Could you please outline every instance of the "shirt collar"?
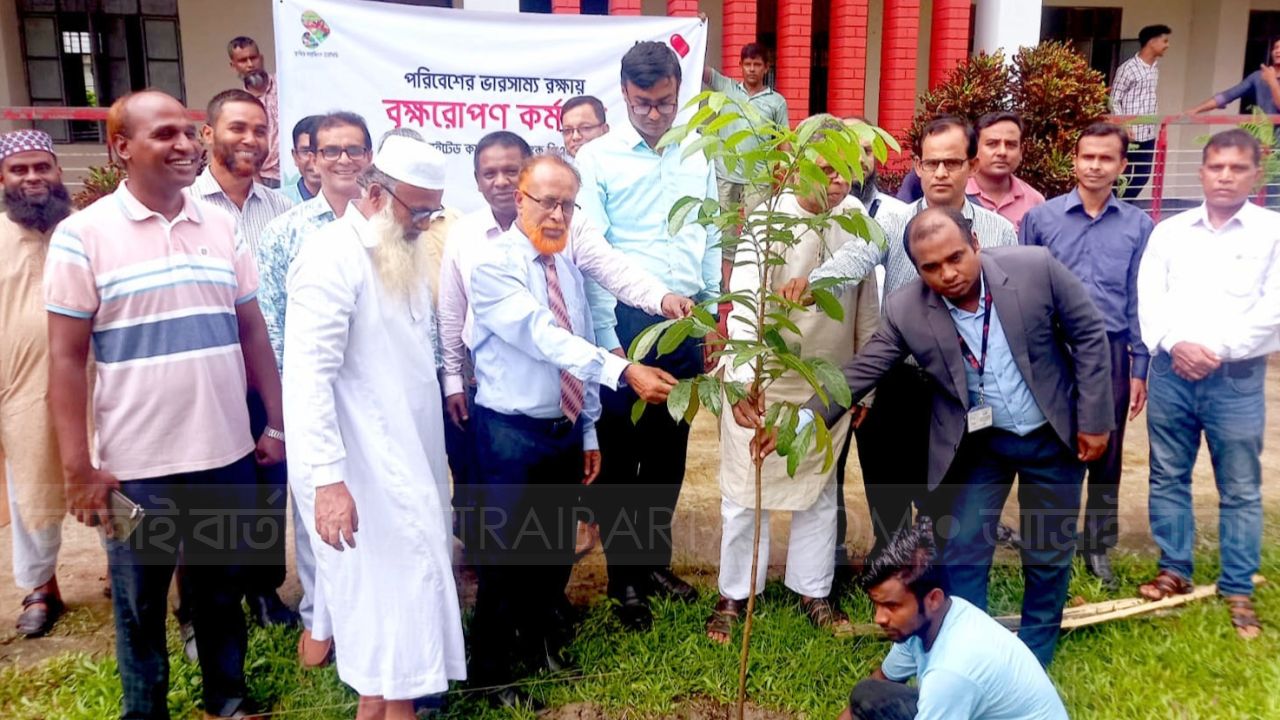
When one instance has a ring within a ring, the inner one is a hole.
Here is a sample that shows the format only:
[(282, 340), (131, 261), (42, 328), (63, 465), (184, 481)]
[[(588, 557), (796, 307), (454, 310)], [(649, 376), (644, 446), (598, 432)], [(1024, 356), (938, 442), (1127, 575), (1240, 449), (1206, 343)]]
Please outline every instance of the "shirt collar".
[[(987, 195), (977, 181), (975, 176), (971, 176), (968, 180), (966, 186), (966, 195), (977, 196), (993, 204), (996, 204), (994, 200)], [(1026, 183), (1022, 181), (1016, 176), (1011, 176), (1011, 189), (1009, 194), (1013, 198), (1015, 202), (1021, 200), (1025, 197), (1025, 191)]]
[(1142, 65), (1147, 68), (1155, 68), (1158, 64), (1159, 60), (1158, 58), (1153, 62), (1149, 64), (1141, 57), (1140, 52), (1133, 57)]
[(171, 225), (185, 219), (198, 224), (203, 222), (203, 217), (194, 199), (187, 193), (181, 193), (183, 201), (183, 207), (171, 222), (160, 213), (146, 206), (129, 191), (126, 181), (120, 183), (116, 191), (115, 196), (127, 218), (135, 222), (140, 222), (152, 217), (160, 218), (164, 222)]
[[(212, 173), (211, 166), (207, 166), (192, 185), (192, 190), (202, 198), (206, 198), (213, 195), (220, 195), (230, 200), (226, 193)], [(261, 200), (266, 188), (255, 181), (251, 183), (249, 194), (246, 198), (246, 206), (249, 200), (256, 197)]]
[[(972, 203), (967, 196), (960, 211), (963, 217), (970, 220), (974, 220), (974, 211)], [(912, 207), (911, 217), (913, 217), (929, 207), (926, 197), (921, 197)]]
[(975, 315), (981, 313), (985, 310), (986, 300), (985, 272), (980, 273), (979, 301), (977, 309), (971, 313), (955, 305), (947, 297), (942, 297), (944, 303), (952, 314), (961, 313), (968, 315)]
[[(1078, 210), (1083, 213), (1084, 211), (1083, 201), (1080, 195), (1078, 186), (1069, 191), (1067, 197), (1065, 211), (1070, 212)], [(1114, 194), (1111, 194), (1099, 217), (1105, 216), (1108, 212), (1121, 210), (1120, 201), (1116, 198)]]
[(347, 222), (352, 228), (363, 246), (368, 249), (372, 249), (378, 245), (379, 239), (373, 231), (372, 225), (356, 206), (356, 201), (350, 201), (341, 219)]
[(1244, 205), (1225, 223), (1219, 228), (1215, 229), (1209, 222), (1207, 211), (1207, 205), (1203, 203), (1189, 212), (1193, 213), (1191, 226), (1200, 225), (1211, 232), (1216, 233), (1228, 230), (1233, 224), (1243, 228), (1247, 227), (1254, 214), (1255, 205), (1247, 200)]
[(659, 154), (658, 152), (649, 146), (630, 122), (628, 117), (628, 121), (612, 132), (617, 132), (619, 140), (630, 150), (636, 150), (642, 148), (650, 153)]

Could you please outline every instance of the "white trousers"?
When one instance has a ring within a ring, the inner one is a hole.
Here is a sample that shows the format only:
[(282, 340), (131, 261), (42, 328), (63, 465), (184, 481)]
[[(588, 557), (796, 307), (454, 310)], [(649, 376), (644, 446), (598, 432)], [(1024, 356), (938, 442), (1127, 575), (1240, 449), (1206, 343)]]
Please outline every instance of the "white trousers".
[(23, 522), (17, 503), (17, 491), (9, 463), (5, 463), (7, 478), (8, 502), (11, 520), (13, 572), (15, 583), (19, 588), (30, 590), (47, 583), (55, 575), (57, 559), (61, 544), (61, 520), (39, 531), (29, 531)]
[(316, 604), (316, 562), (309, 535), (302, 520), (297, 502), (292, 497), (292, 490), (290, 490), (290, 502), (292, 506), (294, 535), (295, 539), (295, 563), (302, 593), (298, 609), (304, 628), (313, 631), (313, 620)]
[[(837, 511), (835, 483), (831, 481), (807, 510), (791, 512), (790, 536), (784, 580), (785, 586), (795, 592), (808, 597), (822, 598), (830, 595), (834, 574), (834, 552), (836, 540)], [(754, 510), (722, 497), (722, 538), (719, 577), (719, 594), (734, 600), (744, 600), (749, 596), (751, 562), (754, 527)], [(769, 510), (762, 511), (760, 560), (757, 571), (757, 594), (763, 592), (768, 567), (769, 549)]]

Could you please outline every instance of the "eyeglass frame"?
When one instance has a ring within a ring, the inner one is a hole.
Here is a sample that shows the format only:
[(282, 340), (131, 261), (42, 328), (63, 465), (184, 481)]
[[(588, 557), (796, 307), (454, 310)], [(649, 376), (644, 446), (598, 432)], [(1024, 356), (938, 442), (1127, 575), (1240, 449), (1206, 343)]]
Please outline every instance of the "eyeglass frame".
[(443, 215), (446, 209), (444, 205), (431, 209), (422, 209), (411, 206), (396, 195), (390, 188), (380, 185), (381, 188), (391, 197), (402, 205), (410, 214), (410, 222), (416, 226), (428, 224)]
[(560, 209), (563, 216), (567, 218), (573, 215), (575, 211), (581, 210), (581, 207), (574, 201), (554, 201), (553, 207), (547, 207), (545, 203), (551, 199), (547, 198), (537, 198), (523, 189), (518, 189), (519, 192), (539, 205), (544, 211), (550, 212), (554, 212), (556, 208)]
[[(957, 172), (970, 162), (970, 159), (945, 158), (935, 159), (934, 158), (926, 159), (920, 158), (919, 162), (921, 169), (930, 175), (934, 175), (940, 167), (946, 167), (948, 173), (953, 173)], [(934, 164), (931, 169), (928, 164)], [(954, 164), (954, 169), (950, 166)]]
[(581, 137), (585, 137), (585, 133), (604, 126), (607, 123), (597, 123), (572, 127), (562, 127), (560, 131), (563, 137), (567, 138), (575, 134)]
[[(327, 160), (334, 161), (339, 160), (344, 154), (350, 159), (354, 161), (359, 161), (369, 156), (371, 152), (370, 148), (360, 145), (334, 146), (331, 145), (326, 147), (312, 146), (311, 151), (316, 157), (322, 157)], [(338, 149), (338, 153), (332, 157), (326, 157), (324, 150), (334, 148)], [(354, 148), (358, 148), (361, 152), (359, 157), (353, 157), (350, 151)]]

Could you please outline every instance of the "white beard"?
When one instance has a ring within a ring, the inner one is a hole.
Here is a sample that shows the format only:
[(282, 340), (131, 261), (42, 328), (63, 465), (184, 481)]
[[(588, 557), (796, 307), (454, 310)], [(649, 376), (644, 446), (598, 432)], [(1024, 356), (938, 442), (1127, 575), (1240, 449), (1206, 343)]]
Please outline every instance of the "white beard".
[(406, 233), (394, 216), (390, 201), (369, 220), (371, 229), (379, 243), (370, 251), (375, 270), (388, 294), (393, 297), (412, 302), (416, 294), (427, 285), (428, 268), (425, 247), (416, 236), (413, 240), (406, 239)]

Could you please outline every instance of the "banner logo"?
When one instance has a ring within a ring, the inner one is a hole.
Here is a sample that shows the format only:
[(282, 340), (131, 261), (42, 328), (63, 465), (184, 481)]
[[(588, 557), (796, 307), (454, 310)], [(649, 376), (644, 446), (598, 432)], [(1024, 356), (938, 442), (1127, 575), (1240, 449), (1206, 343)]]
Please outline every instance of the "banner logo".
[(308, 10), (301, 15), (301, 22), (306, 30), (302, 36), (302, 44), (309, 49), (316, 49), (330, 34), (330, 28), (322, 17), (314, 11)]

